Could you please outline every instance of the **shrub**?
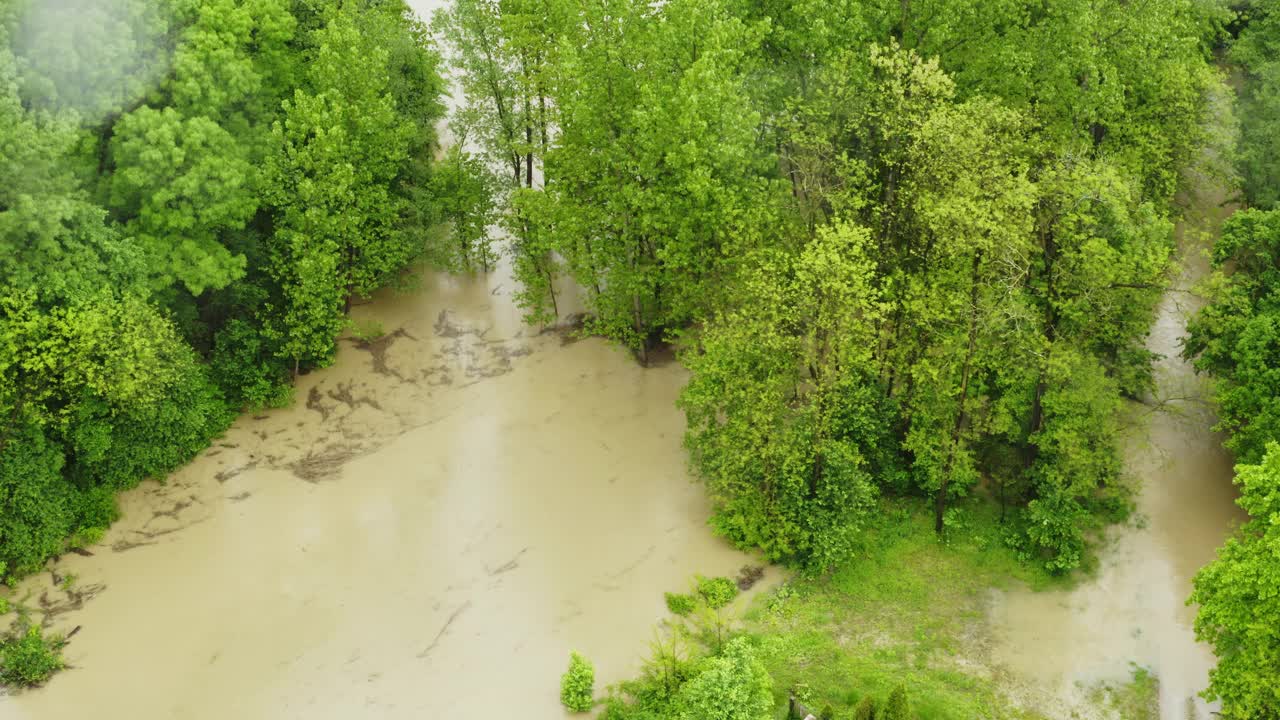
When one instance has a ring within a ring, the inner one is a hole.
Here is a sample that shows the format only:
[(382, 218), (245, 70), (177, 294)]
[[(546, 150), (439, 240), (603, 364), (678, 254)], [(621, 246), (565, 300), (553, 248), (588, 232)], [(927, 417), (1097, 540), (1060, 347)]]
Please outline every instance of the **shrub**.
[(350, 319), (348, 322), (351, 335), (354, 339), (361, 343), (371, 343), (385, 336), (386, 332), (381, 324), (375, 320), (361, 321)]
[(669, 592), (664, 594), (666, 605), (669, 611), (678, 616), (684, 617), (689, 615), (696, 607), (696, 600), (691, 594), (671, 593)]
[(40, 684), (66, 665), (60, 654), (65, 642), (60, 635), (44, 637), (39, 626), (24, 623), (17, 631), (0, 642), (0, 683), (21, 686), (34, 686)]
[(568, 670), (562, 675), (561, 686), (561, 702), (569, 710), (573, 712), (587, 712), (593, 705), (594, 668), (588, 660), (575, 651), (571, 653)]
[(699, 576), (697, 582), (697, 593), (711, 609), (719, 609), (729, 604), (736, 596), (738, 592), (736, 584), (728, 578), (721, 577), (707, 578)]
[(875, 701), (870, 695), (866, 695), (856, 707), (853, 714), (853, 720), (876, 720), (877, 715)]
[(911, 717), (906, 690), (904, 686), (899, 684), (890, 694), (884, 710), (879, 716), (879, 720), (907, 720)]
[(669, 716), (677, 720), (704, 720), (711, 717), (720, 720), (758, 720), (772, 716), (773, 706), (772, 679), (752, 648), (744, 638), (737, 638), (727, 645), (722, 655), (709, 659), (701, 672), (682, 687), (674, 707), (675, 713)]

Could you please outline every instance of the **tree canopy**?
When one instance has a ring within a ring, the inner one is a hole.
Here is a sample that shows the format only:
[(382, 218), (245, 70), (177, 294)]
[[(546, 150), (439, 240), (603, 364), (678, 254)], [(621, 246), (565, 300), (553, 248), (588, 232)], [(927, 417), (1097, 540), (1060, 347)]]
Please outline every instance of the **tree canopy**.
[(1196, 575), (1191, 601), (1201, 605), (1194, 628), (1199, 639), (1212, 644), (1218, 657), (1217, 667), (1211, 671), (1208, 697), (1222, 700), (1221, 716), (1230, 720), (1251, 720), (1274, 717), (1280, 712), (1280, 688), (1274, 680), (1280, 676), (1280, 536), (1280, 444), (1271, 441), (1257, 464), (1238, 465), (1236, 482), (1242, 491), (1238, 502), (1252, 518), (1220, 548), (1217, 558)]
[(423, 27), (402, 2), (291, 2), (287, 0), (95, 0), (85, 3), (2, 0), (0, 4), (0, 418), (0, 579), (22, 576), (71, 545), (92, 541), (114, 517), (114, 492), (179, 467), (224, 429), (239, 408), (287, 401), (289, 376), (329, 362), (351, 297), (370, 294), (418, 257), (446, 257), (446, 234), (427, 230), (442, 220), (465, 227), (463, 192), (434, 180), (435, 125), (443, 112), (439, 59)]
[(1124, 514), (1129, 500), (1114, 442), (1121, 397), (1141, 394), (1152, 382), (1144, 339), (1172, 251), (1171, 203), (1179, 169), (1199, 146), (1207, 88), (1217, 80), (1206, 59), (1227, 13), (1194, 0), (986, 4), (944, 0), (894, 3), (686, 0), (655, 4), (633, 0), (498, 2), (459, 0), (437, 21), (468, 102), (453, 120), (494, 164), (524, 303), (533, 321), (555, 316), (554, 278), (565, 274), (586, 291), (588, 330), (617, 340), (643, 359), (661, 342), (677, 342), (694, 376), (682, 398), (693, 461), (718, 503), (714, 526), (737, 543), (764, 548), (771, 558), (824, 567), (848, 553), (861, 520), (880, 491), (927, 496), (943, 532), (951, 502), (987, 483), (1010, 509), (1025, 555), (1061, 572), (1080, 564), (1089, 527)]

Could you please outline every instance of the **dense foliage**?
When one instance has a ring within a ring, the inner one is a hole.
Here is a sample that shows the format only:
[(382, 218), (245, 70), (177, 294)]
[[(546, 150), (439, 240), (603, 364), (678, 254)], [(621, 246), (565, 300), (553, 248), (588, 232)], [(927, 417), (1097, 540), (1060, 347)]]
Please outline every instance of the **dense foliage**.
[(1280, 439), (1280, 340), (1280, 211), (1250, 209), (1238, 212), (1228, 219), (1213, 250), (1212, 261), (1215, 271), (1207, 286), (1211, 301), (1189, 324), (1189, 335), (1184, 349), (1187, 355), (1194, 358), (1197, 369), (1215, 375), (1221, 429), (1228, 433), (1226, 444), (1243, 463), (1260, 463), (1268, 442)]
[(756, 651), (746, 638), (738, 637), (723, 644), (718, 651), (696, 658), (681, 655), (676, 644), (658, 645), (654, 657), (648, 661), (644, 675), (640, 679), (622, 684), (608, 699), (602, 718), (608, 720), (765, 720), (774, 716), (773, 681), (757, 656)]
[(1238, 502), (1251, 517), (1219, 551), (1216, 559), (1198, 573), (1190, 602), (1201, 605), (1196, 622), (1197, 637), (1213, 645), (1218, 661), (1205, 696), (1222, 702), (1221, 716), (1233, 720), (1258, 720), (1280, 716), (1280, 692), (1275, 679), (1280, 676), (1280, 445), (1280, 333), (1280, 11), (1274, 2), (1251, 3), (1242, 14), (1243, 28), (1230, 56), (1242, 67), (1240, 165), (1247, 207), (1228, 219), (1211, 255), (1213, 272), (1205, 285), (1209, 302), (1191, 322), (1184, 351), (1198, 369), (1213, 376), (1221, 429), (1227, 436), (1226, 444), (1239, 460), (1236, 482), (1242, 492)]
[(1210, 674), (1209, 696), (1223, 701), (1220, 716), (1229, 720), (1259, 720), (1280, 716), (1280, 631), (1280, 444), (1271, 441), (1258, 464), (1238, 465), (1236, 481), (1242, 492), (1238, 502), (1252, 517), (1219, 551), (1217, 559), (1198, 572), (1191, 601), (1201, 605), (1195, 626), (1197, 637), (1213, 645), (1219, 662)]
[(456, 0), (439, 20), (468, 101), (456, 120), (495, 166), (524, 303), (533, 320), (555, 315), (554, 277), (564, 273), (586, 291), (589, 329), (622, 342), (644, 359), (658, 341), (681, 340), (693, 377), (683, 397), (693, 461), (718, 503), (714, 526), (741, 545), (763, 547), (770, 558), (824, 568), (847, 556), (877, 493), (912, 493), (930, 497), (942, 533), (952, 501), (984, 483), (1012, 511), (1013, 539), (1025, 555), (1061, 572), (1080, 564), (1089, 527), (1126, 511), (1127, 496), (1114, 443), (1120, 398), (1150, 387), (1150, 357), (1143, 342), (1172, 248), (1171, 201), (1180, 169), (1200, 142), (1206, 89), (1217, 80), (1208, 60), (1226, 11), (1196, 0), (974, 3), (956, 1), (811, 3), (804, 0), (594, 0)]
[(1280, 208), (1280, 123), (1275, 119), (1280, 118), (1280, 9), (1273, 0), (1258, 0), (1247, 5), (1242, 12), (1243, 30), (1231, 49), (1230, 58), (1242, 71), (1244, 79), (1240, 94), (1241, 139), (1238, 159), (1246, 194), (1250, 203), (1259, 208)]
[(0, 637), (0, 683), (13, 686), (33, 686), (41, 684), (56, 672), (67, 666), (60, 653), (66, 641), (59, 635), (46, 635), (39, 624), (32, 624), (23, 618), (12, 627), (8, 634)]
[(594, 706), (594, 668), (588, 660), (577, 652), (572, 652), (568, 669), (562, 676), (560, 693), (561, 703), (568, 711), (580, 713), (589, 711)]
[[(287, 402), (289, 376), (329, 362), (351, 298), (377, 290), (414, 258), (446, 256), (433, 225), (442, 220), (458, 223), (476, 202), (464, 174), (442, 184), (431, 173), (443, 82), (425, 29), (399, 0), (301, 2), (293, 0), (124, 0), (83, 3), (0, 0), (0, 580), (31, 572), (70, 544), (92, 541), (115, 515), (113, 493), (185, 463), (243, 407)], [(455, 186), (467, 186), (446, 202), (435, 199)], [(463, 247), (464, 263), (479, 256)]]

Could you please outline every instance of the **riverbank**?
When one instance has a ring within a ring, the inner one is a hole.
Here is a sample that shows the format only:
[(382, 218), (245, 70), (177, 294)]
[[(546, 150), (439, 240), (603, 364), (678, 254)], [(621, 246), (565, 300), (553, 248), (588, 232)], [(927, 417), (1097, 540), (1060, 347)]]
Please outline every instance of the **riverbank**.
[[(880, 707), (899, 686), (905, 691), (913, 718), (920, 720), (1046, 720), (1066, 717), (1093, 720), (1156, 720), (1159, 716), (1159, 679), (1135, 665), (1122, 675), (1079, 686), (1080, 698), (1066, 705), (1053, 688), (1029, 683), (1005, 666), (994, 652), (999, 643), (988, 620), (993, 592), (1028, 586), (1048, 594), (1092, 579), (1052, 576), (1018, 558), (1007, 542), (1012, 529), (999, 521), (999, 510), (991, 498), (973, 497), (959, 503), (943, 543), (934, 533), (930, 508), (919, 499), (881, 499), (872, 524), (863, 531), (855, 558), (827, 575), (796, 576), (750, 603), (737, 617), (735, 633), (744, 636), (772, 680), (774, 715), (783, 719), (790, 697), (824, 717), (853, 718), (868, 698)], [(630, 704), (650, 702), (658, 692), (653, 673), (614, 692), (631, 709), (608, 717), (649, 717)], [(669, 653), (681, 645), (677, 638), (695, 639), (694, 646), (708, 649), (697, 621), (692, 627), (674, 622), (669, 629), (674, 645), (652, 645)], [(663, 666), (656, 655), (651, 667)]]
[(823, 579), (794, 579), (786, 589), (758, 602), (746, 618), (745, 631), (755, 638), (779, 690), (793, 690), (811, 709), (831, 705), (840, 717), (847, 717), (866, 694), (882, 701), (899, 683), (905, 686), (920, 720), (969, 720), (973, 718), (1020, 718), (1030, 720), (1054, 716), (1028, 707), (1018, 707), (1009, 698), (1007, 676), (991, 662), (992, 637), (986, 631), (984, 618), (990, 590), (1022, 582), (1038, 587), (1062, 583), (1019, 561), (1003, 542), (1006, 529), (998, 523), (997, 509), (983, 499), (961, 505), (959, 524), (948, 531), (946, 543), (937, 542), (928, 507), (917, 501), (884, 501), (874, 526), (866, 531), (858, 558)]

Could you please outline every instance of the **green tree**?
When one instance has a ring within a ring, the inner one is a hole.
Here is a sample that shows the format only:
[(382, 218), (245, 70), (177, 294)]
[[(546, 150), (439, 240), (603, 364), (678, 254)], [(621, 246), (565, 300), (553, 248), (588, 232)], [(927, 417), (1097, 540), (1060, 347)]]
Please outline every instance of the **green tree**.
[(74, 112), (83, 123), (109, 129), (113, 118), (137, 106), (158, 85), (172, 62), (172, 38), (189, 20), (189, 4), (175, 0), (93, 0), (89, 2), (26, 0), (14, 0), (11, 12), (13, 21), (12, 52), (22, 59), (21, 94), (32, 107), (42, 110)]
[(310, 90), (299, 89), (285, 106), (285, 118), (272, 129), (280, 153), (272, 156), (268, 172), (269, 197), (281, 218), (271, 249), (271, 274), (283, 290), (281, 305), (267, 317), (270, 335), (279, 339), (281, 356), (291, 360), (296, 372), (303, 364), (325, 364), (333, 351), (333, 342), (343, 325), (343, 311), (355, 295), (368, 295), (421, 252), (398, 230), (397, 221), (403, 202), (391, 192), (390, 184), (407, 158), (414, 126), (399, 115), (387, 86), (388, 51), (372, 44), (370, 36), (362, 33), (352, 8), (333, 11), (317, 34), (317, 55), (307, 69)]
[(884, 720), (910, 720), (912, 716), (909, 705), (908, 697), (905, 687), (899, 683), (889, 695), (880, 717)]
[(703, 670), (682, 687), (674, 703), (674, 718), (681, 720), (764, 720), (773, 714), (772, 680), (745, 638), (738, 638), (727, 643), (722, 654), (708, 660)]
[(866, 460), (877, 456), (885, 436), (881, 394), (868, 381), (875, 376), (870, 361), (882, 305), (874, 287), (868, 231), (847, 223), (823, 230), (797, 259), (766, 255), (742, 282), (741, 306), (716, 317), (700, 335), (698, 349), (684, 357), (693, 375), (679, 402), (690, 420), (686, 443), (718, 506), (714, 523), (719, 531), (740, 544), (762, 547), (771, 558), (797, 560), (825, 567), (847, 555), (861, 520), (875, 495)]
[(1230, 720), (1259, 720), (1280, 714), (1280, 689), (1275, 680), (1280, 674), (1280, 566), (1276, 561), (1280, 553), (1280, 445), (1272, 441), (1258, 464), (1245, 464), (1236, 467), (1241, 496), (1238, 501), (1251, 517), (1219, 550), (1217, 559), (1202, 569), (1194, 579), (1194, 590), (1189, 602), (1201, 605), (1195, 624), (1197, 638), (1213, 645), (1219, 663), (1210, 673), (1210, 686), (1204, 693), (1207, 699), (1222, 701), (1221, 716)]
[(0, 639), (0, 683), (19, 686), (38, 686), (59, 670), (66, 666), (61, 655), (61, 649), (66, 643), (60, 635), (45, 636), (40, 626), (22, 621), (6, 638)]
[(208, 117), (184, 118), (172, 107), (157, 111), (145, 106), (122, 118), (116, 125), (112, 153), (118, 169), (111, 177), (111, 206), (119, 218), (127, 220), (126, 229), (146, 251), (157, 288), (180, 282), (195, 296), (210, 288), (219, 289), (244, 276), (246, 258), (232, 253), (221, 240), (221, 234), (242, 230), (256, 211), (258, 204), (251, 161), (233, 136)]
[(588, 660), (576, 652), (572, 652), (568, 669), (563, 675), (561, 681), (561, 703), (570, 711), (579, 713), (589, 711), (594, 704), (594, 669)]
[(494, 201), (497, 191), (493, 177), (481, 160), (465, 151), (460, 144), (450, 147), (432, 176), (431, 191), (438, 203), (441, 219), (448, 224), (453, 238), (440, 264), (455, 270), (468, 270), (477, 266), (487, 272), (497, 259), (490, 228), (498, 219), (497, 209)]
[(19, 95), (17, 65), (8, 47), (6, 27), (0, 22), (0, 145), (5, 151), (0, 153), (0, 286), (35, 290), (49, 302), (62, 301), (91, 292), (102, 283), (124, 288), (136, 283), (143, 262), (141, 254), (107, 225), (106, 212), (93, 203), (81, 184), (76, 165), (71, 159), (79, 140), (75, 124), (67, 119), (25, 112)]
[(1280, 210), (1267, 211), (1241, 210), (1228, 219), (1214, 248), (1212, 260), (1215, 270), (1208, 284), (1210, 302), (1188, 325), (1189, 336), (1184, 347), (1185, 354), (1195, 359), (1196, 369), (1208, 372), (1216, 378), (1215, 391), (1219, 406), (1219, 429), (1228, 432), (1226, 444), (1243, 463), (1260, 462), (1268, 442), (1280, 436), (1280, 366), (1274, 361), (1280, 351)]
[(1231, 59), (1244, 69), (1245, 79), (1240, 97), (1241, 136), (1238, 162), (1247, 196), (1251, 203), (1263, 209), (1280, 207), (1280, 145), (1280, 95), (1280, 12), (1270, 3), (1256, 3), (1249, 8), (1248, 23), (1231, 51)]

